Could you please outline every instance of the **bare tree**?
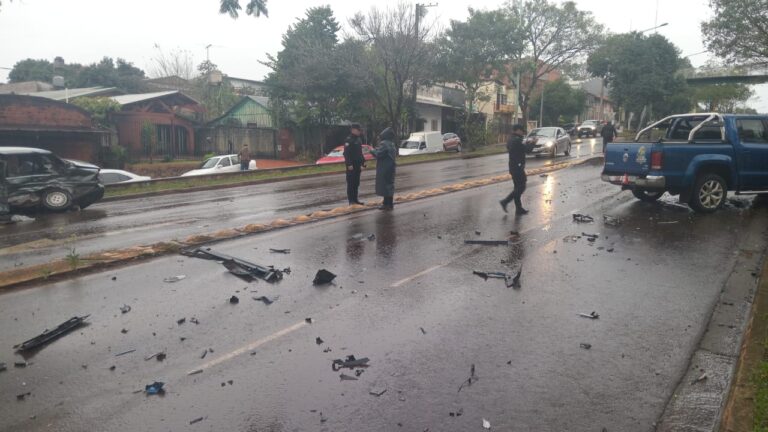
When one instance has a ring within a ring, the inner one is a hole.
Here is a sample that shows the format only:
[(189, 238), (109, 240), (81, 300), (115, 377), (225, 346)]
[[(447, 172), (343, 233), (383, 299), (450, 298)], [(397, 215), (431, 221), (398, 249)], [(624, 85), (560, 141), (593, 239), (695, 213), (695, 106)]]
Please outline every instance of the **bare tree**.
[(388, 123), (398, 135), (402, 135), (407, 119), (408, 108), (412, 108), (412, 84), (427, 81), (428, 75), (434, 56), (429, 48), (429, 41), (433, 39), (435, 31), (434, 24), (427, 24), (418, 29), (414, 6), (406, 3), (400, 3), (385, 9), (372, 8), (367, 15), (358, 12), (349, 22), (356, 39), (365, 45), (364, 58), (358, 60), (365, 72), (366, 85), (385, 115)]
[(149, 68), (149, 75), (153, 78), (179, 77), (187, 81), (191, 80), (195, 75), (194, 59), (192, 55), (188, 50), (177, 48), (165, 52), (159, 45), (155, 44), (155, 48), (158, 54), (152, 59), (152, 63)]
[(539, 82), (550, 73), (559, 70), (580, 59), (597, 47), (601, 39), (602, 27), (593, 18), (590, 12), (580, 11), (571, 0), (558, 5), (546, 0), (527, 0), (523, 2), (507, 2), (506, 7), (513, 26), (526, 45), (514, 70), (519, 76), (519, 102), (525, 124), (529, 117), (529, 104), (535, 91), (540, 87)]

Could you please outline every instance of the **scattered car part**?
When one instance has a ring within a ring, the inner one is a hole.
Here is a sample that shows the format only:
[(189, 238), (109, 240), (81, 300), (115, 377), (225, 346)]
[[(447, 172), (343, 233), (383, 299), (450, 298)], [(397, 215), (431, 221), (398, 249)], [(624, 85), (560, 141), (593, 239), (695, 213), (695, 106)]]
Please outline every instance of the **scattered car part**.
[(265, 296), (260, 296), (262, 297), (254, 298), (253, 297), (254, 300), (263, 302), (266, 306), (273, 304), (278, 298), (277, 296), (272, 299), (269, 299), (269, 298)]
[(161, 395), (165, 393), (164, 387), (164, 383), (162, 382), (158, 382), (156, 381), (155, 383), (149, 384), (145, 386), (145, 393), (148, 395)]
[(590, 223), (594, 222), (594, 218), (588, 215), (580, 214), (573, 214), (573, 221), (579, 223)]
[(580, 347), (583, 349), (588, 350), (592, 348), (592, 345), (588, 343), (580, 343)]
[(46, 330), (41, 334), (33, 338), (15, 346), (16, 351), (21, 352), (28, 351), (45, 345), (63, 336), (85, 324), (85, 322), (90, 315), (79, 317), (74, 317), (61, 324), (52, 330)]
[(316, 337), (316, 344), (319, 345), (323, 344), (324, 342), (320, 337)]
[(178, 276), (166, 277), (164, 280), (164, 282), (169, 283), (175, 283), (185, 279), (186, 277), (186, 275), (176, 275)]
[(201, 422), (206, 418), (204, 417), (199, 417), (195, 419), (190, 421), (189, 424), (192, 425)]
[(317, 273), (313, 281), (313, 285), (319, 285), (330, 284), (336, 277), (336, 275), (324, 269), (320, 269)]
[(369, 394), (379, 397), (386, 393), (387, 389), (384, 387), (373, 387), (369, 392)]
[(203, 369), (198, 369), (193, 371), (192, 371), (187, 374), (189, 375), (195, 375), (203, 373)]
[(469, 386), (473, 383), (473, 378), (476, 382), (477, 378), (475, 374), (475, 364), (472, 364), (471, 367), (470, 373), (470, 377), (462, 383), (458, 390), (459, 393), (462, 390), (464, 386)]
[(291, 249), (275, 249), (271, 248), (268, 250), (272, 253), (286, 254), (290, 254), (291, 253)]
[(132, 309), (130, 305), (124, 304), (124, 305), (120, 307), (120, 309), (121, 313), (125, 314), (131, 311)]
[(339, 371), (340, 369), (347, 368), (351, 369), (358, 368), (368, 367), (369, 359), (367, 358), (356, 359), (354, 355), (348, 355), (345, 360), (339, 359), (333, 360), (332, 365), (332, 371)]
[(580, 313), (579, 315), (582, 317), (592, 319), (599, 319), (599, 314), (596, 313), (596, 311), (592, 311), (590, 314)]
[(482, 419), (482, 424), (484, 429), (491, 429), (491, 425), (490, 422), (485, 419)]
[(259, 278), (271, 283), (279, 281), (283, 278), (283, 272), (272, 267), (265, 267), (242, 259), (219, 253), (209, 249), (195, 248), (197, 249), (185, 250), (180, 253), (186, 256), (222, 262), (230, 272), (240, 277), (249, 281), (255, 278)]
[(0, 362), (0, 372), (6, 371), (7, 370), (7, 366), (6, 363)]
[(229, 302), (231, 304), (238, 304), (239, 302), (239, 298), (236, 296), (234, 295), (230, 297)]
[(608, 215), (603, 215), (603, 219), (604, 225), (608, 226), (617, 227), (621, 225), (621, 220), (620, 218)]
[(505, 246), (509, 244), (509, 240), (465, 240), (465, 244), (470, 245), (474, 245), (495, 246)]
[(121, 352), (115, 355), (115, 357), (118, 357), (132, 353), (136, 351), (136, 349), (132, 349), (130, 350), (126, 350), (128, 351)]

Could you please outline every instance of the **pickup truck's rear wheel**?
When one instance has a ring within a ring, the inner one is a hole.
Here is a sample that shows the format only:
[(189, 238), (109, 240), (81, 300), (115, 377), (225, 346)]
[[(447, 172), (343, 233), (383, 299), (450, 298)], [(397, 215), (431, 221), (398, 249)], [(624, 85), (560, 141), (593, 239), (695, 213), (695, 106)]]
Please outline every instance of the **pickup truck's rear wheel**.
[(664, 191), (650, 191), (643, 189), (632, 189), (633, 195), (638, 199), (642, 201), (651, 203), (657, 201), (664, 193)]
[(727, 185), (725, 181), (721, 176), (714, 174), (707, 174), (699, 176), (695, 184), (689, 205), (697, 212), (704, 213), (711, 213), (722, 207), (726, 201), (727, 193)]
[(62, 189), (54, 188), (45, 191), (42, 196), (42, 205), (49, 210), (57, 212), (64, 211), (70, 207), (72, 203), (72, 197), (70, 193)]

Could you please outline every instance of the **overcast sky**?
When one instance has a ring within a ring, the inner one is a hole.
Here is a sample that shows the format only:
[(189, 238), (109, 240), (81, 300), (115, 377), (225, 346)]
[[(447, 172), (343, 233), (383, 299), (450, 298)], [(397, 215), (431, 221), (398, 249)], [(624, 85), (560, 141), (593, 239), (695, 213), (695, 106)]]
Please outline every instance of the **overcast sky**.
[[(285, 30), (310, 7), (329, 4), (343, 26), (356, 11), (367, 11), (374, 5), (385, 5), (392, 2), (368, 0), (288, 1), (268, 0), (269, 18), (243, 15), (237, 21), (218, 13), (219, 0), (10, 0), (4, 0), (0, 14), (0, 82), (6, 82), (9, 70), (17, 61), (28, 58), (53, 60), (54, 56), (61, 56), (68, 62), (93, 63), (105, 56), (123, 58), (148, 72), (152, 69), (152, 60), (157, 54), (156, 45), (165, 50), (184, 49), (193, 54), (195, 65), (206, 59), (206, 45), (211, 44), (210, 58), (226, 75), (261, 80), (268, 70), (258, 62), (268, 53), (275, 54), (280, 48), (280, 39)], [(701, 39), (700, 22), (711, 16), (707, 0), (663, 0), (659, 2), (657, 19), (657, 0), (575, 0), (579, 8), (593, 12), (596, 20), (613, 32), (646, 29), (665, 22), (670, 24), (657, 30), (679, 47), (683, 55), (695, 54), (704, 50)], [(493, 9), (503, 4), (502, 0), (442, 1), (437, 6), (430, 8), (428, 17), (445, 26), (452, 19), (464, 20), (467, 15), (467, 3), (478, 9)], [(768, 112), (768, 85), (755, 87), (759, 96), (748, 104), (762, 112)], [(708, 61), (708, 53), (689, 57), (693, 64), (698, 66)]]

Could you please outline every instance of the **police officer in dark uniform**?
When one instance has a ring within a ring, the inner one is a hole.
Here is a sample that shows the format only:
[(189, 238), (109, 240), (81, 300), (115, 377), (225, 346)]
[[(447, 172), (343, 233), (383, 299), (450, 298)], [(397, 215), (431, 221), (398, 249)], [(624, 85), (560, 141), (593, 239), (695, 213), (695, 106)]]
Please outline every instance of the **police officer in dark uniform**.
[(6, 161), (0, 161), (0, 224), (5, 224), (11, 222), (11, 217), (9, 205), (7, 200), (8, 196), (7, 191), (7, 185), (5, 180), (6, 174)]
[(366, 165), (362, 150), (362, 130), (359, 124), (353, 123), (350, 127), (350, 134), (345, 141), (344, 156), (346, 167), (347, 196), (350, 205), (356, 204), (361, 205), (365, 205), (358, 198), (358, 192), (362, 168)]
[(504, 199), (500, 201), (502, 209), (507, 213), (507, 205), (514, 201), (517, 215), (523, 215), (528, 213), (528, 210), (524, 209), (521, 202), (521, 197), (526, 188), (527, 177), (525, 171), (525, 165), (526, 149), (523, 140), (525, 133), (523, 126), (519, 124), (512, 125), (512, 135), (507, 143), (507, 147), (509, 155), (509, 171), (512, 177), (514, 188), (512, 192)]

